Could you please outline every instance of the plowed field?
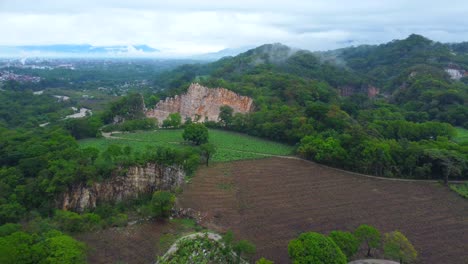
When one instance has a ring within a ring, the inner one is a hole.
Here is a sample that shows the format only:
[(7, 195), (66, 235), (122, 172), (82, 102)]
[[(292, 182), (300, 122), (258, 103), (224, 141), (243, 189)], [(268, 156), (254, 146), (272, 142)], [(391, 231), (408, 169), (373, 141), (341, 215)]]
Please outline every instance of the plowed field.
[(273, 260), (277, 263), (288, 263), (287, 243), (301, 232), (310, 231), (320, 232), (325, 234), (332, 230), (352, 230), (364, 223), (375, 226), (383, 232), (399, 230), (405, 234), (419, 252), (419, 263), (468, 263), (468, 202), (438, 183), (406, 182), (375, 179), (336, 170), (305, 161), (289, 159), (271, 158), (259, 160), (241, 161), (216, 164), (208, 168), (201, 168), (179, 198), (179, 207), (191, 208), (202, 212), (204, 225), (217, 231), (233, 230), (237, 237), (250, 240), (257, 245), (257, 257), (263, 256)]

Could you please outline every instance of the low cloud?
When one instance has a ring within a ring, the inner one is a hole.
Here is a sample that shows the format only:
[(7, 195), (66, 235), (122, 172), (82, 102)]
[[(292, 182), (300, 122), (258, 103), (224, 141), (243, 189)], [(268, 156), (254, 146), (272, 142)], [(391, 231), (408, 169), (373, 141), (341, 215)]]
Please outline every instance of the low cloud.
[(0, 35), (0, 45), (69, 44), (114, 45), (124, 45), (145, 44), (158, 49), (163, 53), (174, 55), (186, 55), (218, 51), (225, 48), (232, 48), (278, 42), (295, 47), (313, 50), (327, 50), (351, 45), (368, 44), (376, 44), (407, 37), (411, 33), (421, 34), (438, 41), (447, 42), (467, 41), (468, 32), (468, 22), (466, 15), (468, 4), (464, 1), (439, 2), (394, 0), (390, 1), (301, 1), (297, 0), (285, 1), (214, 1), (165, 1), (132, 1), (114, 0), (92, 1), (88, 0), (74, 1), (57, 1), (49, 0), (23, 1), (1, 0), (0, 5)]

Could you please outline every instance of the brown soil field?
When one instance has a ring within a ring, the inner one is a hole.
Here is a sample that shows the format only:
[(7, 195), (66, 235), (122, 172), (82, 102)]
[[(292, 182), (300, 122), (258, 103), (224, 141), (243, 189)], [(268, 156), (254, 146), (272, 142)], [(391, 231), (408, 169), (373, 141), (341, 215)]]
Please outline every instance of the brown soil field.
[[(250, 239), (257, 247), (256, 259), (263, 256), (278, 263), (288, 263), (287, 243), (303, 232), (313, 231), (325, 234), (333, 230), (343, 230), (352, 231), (361, 224), (373, 225), (383, 232), (399, 230), (405, 234), (419, 253), (419, 263), (468, 263), (468, 202), (438, 183), (393, 181), (370, 178), (337, 170), (302, 160), (275, 158), (214, 164), (210, 167), (199, 169), (191, 183), (186, 185), (177, 205), (182, 208), (191, 208), (201, 212), (203, 225), (217, 232), (232, 230), (238, 239)], [(376, 257), (380, 257), (382, 253), (376, 251)]]
[(76, 235), (75, 238), (87, 244), (88, 248), (88, 263), (97, 264), (151, 264), (155, 262), (156, 256), (163, 255), (176, 239), (178, 237), (194, 231), (180, 223), (165, 221), (147, 221), (142, 223), (130, 226), (117, 228), (109, 228), (104, 230)]

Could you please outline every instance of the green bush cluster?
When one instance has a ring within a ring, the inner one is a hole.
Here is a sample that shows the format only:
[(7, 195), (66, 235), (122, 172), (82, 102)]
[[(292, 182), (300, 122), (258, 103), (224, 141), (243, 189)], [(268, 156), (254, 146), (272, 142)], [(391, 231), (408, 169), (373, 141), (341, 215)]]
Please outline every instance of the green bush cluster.
[(367, 225), (361, 225), (353, 233), (341, 231), (333, 231), (327, 236), (313, 232), (303, 233), (297, 239), (291, 240), (288, 246), (288, 252), (291, 260), (296, 264), (317, 263), (321, 263), (325, 264), (332, 263), (340, 263), (344, 264), (352, 260), (361, 248), (366, 251), (366, 257), (373, 256), (372, 252), (378, 249), (383, 249), (383, 255), (387, 258), (399, 261), (402, 263), (413, 263), (416, 259), (417, 253), (413, 246), (403, 234), (397, 231), (384, 234), (383, 239), (379, 231), (374, 227)]
[(13, 227), (10, 223), (4, 226), (0, 226), (0, 230), (4, 231), (8, 229), (8, 232), (2, 232), (0, 236), (0, 263), (16, 263), (20, 264), (35, 263), (48, 263), (52, 264), (67, 263), (86, 264), (86, 249), (84, 244), (75, 240), (75, 239), (56, 230), (52, 230), (42, 233), (29, 233), (21, 230), (17, 226)]

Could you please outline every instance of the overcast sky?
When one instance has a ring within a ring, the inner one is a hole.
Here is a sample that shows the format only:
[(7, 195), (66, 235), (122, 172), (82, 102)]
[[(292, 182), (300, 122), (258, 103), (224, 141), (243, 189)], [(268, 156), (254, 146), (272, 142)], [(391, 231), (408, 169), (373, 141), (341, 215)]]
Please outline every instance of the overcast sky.
[(0, 45), (70, 44), (119, 45), (146, 44), (168, 54), (191, 54), (212, 52), (227, 48), (234, 48), (279, 42), (290, 46), (312, 50), (327, 50), (351, 45), (383, 43), (395, 39), (405, 38), (412, 33), (421, 34), (436, 41), (449, 42), (468, 41), (468, 1), (370, 0), (325, 1), (307, 0), (276, 1), (272, 0), (195, 0), (163, 0), (82, 0), (78, 1), (56, 0), (0, 0)]

